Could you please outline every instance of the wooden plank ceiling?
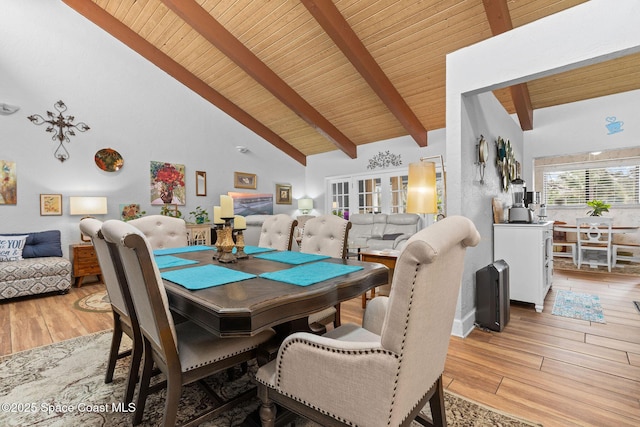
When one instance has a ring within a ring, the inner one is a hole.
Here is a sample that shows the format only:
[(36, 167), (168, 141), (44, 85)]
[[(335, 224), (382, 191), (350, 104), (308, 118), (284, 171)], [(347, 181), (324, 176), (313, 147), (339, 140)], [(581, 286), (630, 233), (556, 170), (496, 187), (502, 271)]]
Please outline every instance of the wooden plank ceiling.
[[(357, 157), (357, 146), (408, 134), (421, 146), (427, 145), (426, 131), (445, 127), (445, 55), (451, 52), (581, 3), (586, 0), (334, 0), (92, 0), (62, 0), (67, 4), (303, 165), (307, 156), (339, 149), (352, 158)], [(509, 113), (517, 113), (523, 130), (532, 129), (532, 110), (640, 88), (640, 55), (632, 55), (494, 92)]]

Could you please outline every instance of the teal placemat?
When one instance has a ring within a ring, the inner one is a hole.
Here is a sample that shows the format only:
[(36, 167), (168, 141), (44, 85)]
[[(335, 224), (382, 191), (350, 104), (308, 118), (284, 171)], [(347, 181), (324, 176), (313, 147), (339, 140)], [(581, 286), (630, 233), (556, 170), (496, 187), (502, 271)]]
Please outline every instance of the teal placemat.
[(177, 270), (162, 272), (160, 277), (180, 285), (190, 290), (197, 290), (249, 279), (256, 277), (255, 275), (242, 272), (215, 265), (208, 264), (201, 266), (188, 268)]
[(195, 245), (193, 246), (188, 246), (172, 248), (161, 249), (157, 249), (153, 251), (154, 255), (158, 256), (159, 255), (163, 255), (183, 253), (199, 251), (208, 250), (212, 250), (213, 248), (209, 246), (201, 245)]
[(329, 256), (315, 254), (311, 254), (291, 251), (278, 251), (278, 252), (256, 255), (255, 258), (263, 259), (285, 263), (290, 264), (297, 265), (320, 260), (330, 258)]
[(307, 286), (363, 269), (363, 266), (355, 266), (322, 262), (317, 262), (311, 264), (303, 265), (275, 272), (269, 272), (261, 274), (260, 277), (268, 279), (287, 283), (299, 286)]
[(184, 259), (170, 255), (165, 255), (161, 256), (158, 256), (154, 258), (159, 269), (182, 266), (184, 265), (195, 264), (199, 262), (197, 261)]

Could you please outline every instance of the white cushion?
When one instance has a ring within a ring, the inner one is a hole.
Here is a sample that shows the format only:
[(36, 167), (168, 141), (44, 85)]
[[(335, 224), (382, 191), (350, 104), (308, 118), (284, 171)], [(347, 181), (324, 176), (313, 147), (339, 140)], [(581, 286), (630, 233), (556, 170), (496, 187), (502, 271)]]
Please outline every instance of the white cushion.
[(22, 251), (25, 245), (28, 235), (8, 236), (0, 235), (0, 261), (18, 261), (23, 260)]

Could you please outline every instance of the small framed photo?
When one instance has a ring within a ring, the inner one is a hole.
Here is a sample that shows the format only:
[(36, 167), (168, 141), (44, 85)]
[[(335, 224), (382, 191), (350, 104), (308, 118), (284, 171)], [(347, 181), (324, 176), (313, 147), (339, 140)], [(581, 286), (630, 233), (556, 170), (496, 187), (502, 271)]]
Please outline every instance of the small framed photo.
[(40, 194), (40, 216), (58, 216), (62, 215), (62, 194)]
[(257, 189), (257, 179), (256, 174), (253, 174), (241, 172), (234, 172), (234, 188)]
[(291, 189), (291, 185), (280, 184), (276, 184), (276, 204), (292, 204)]

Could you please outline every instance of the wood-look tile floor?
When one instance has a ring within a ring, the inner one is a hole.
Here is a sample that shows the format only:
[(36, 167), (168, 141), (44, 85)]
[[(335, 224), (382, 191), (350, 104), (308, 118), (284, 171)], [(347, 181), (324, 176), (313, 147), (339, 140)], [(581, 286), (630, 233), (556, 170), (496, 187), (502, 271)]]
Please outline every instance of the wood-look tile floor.
[[(488, 332), (476, 328), (466, 339), (452, 337), (445, 369), (445, 386), (449, 390), (502, 411), (550, 426), (640, 426), (640, 314), (632, 303), (640, 298), (640, 277), (555, 271), (552, 291), (547, 296), (543, 313), (536, 313), (532, 306), (512, 304), (510, 321), (503, 332)], [(0, 302), (0, 356), (106, 329), (113, 327), (111, 314), (86, 312), (73, 309), (73, 303), (78, 299), (103, 288), (103, 284), (95, 283), (72, 289), (69, 294)], [(555, 293), (560, 288), (599, 295), (607, 324), (600, 324), (551, 315)], [(342, 304), (342, 321), (360, 323), (363, 313), (360, 297)]]

